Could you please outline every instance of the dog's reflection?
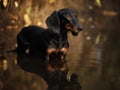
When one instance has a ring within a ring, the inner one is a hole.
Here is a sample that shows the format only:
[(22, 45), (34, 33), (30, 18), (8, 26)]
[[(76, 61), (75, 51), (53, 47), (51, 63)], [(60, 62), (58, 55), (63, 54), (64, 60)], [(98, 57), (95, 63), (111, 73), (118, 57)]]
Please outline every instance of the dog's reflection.
[(67, 76), (69, 69), (67, 64), (65, 60), (63, 58), (61, 61), (61, 57), (58, 57), (61, 55), (57, 55), (53, 53), (50, 55), (48, 60), (43, 60), (40, 58), (39, 57), (39, 56), (34, 57), (28, 54), (24, 53), (25, 54), (21, 53), (17, 53), (17, 61), (19, 66), (24, 70), (28, 72), (29, 72), (33, 73), (41, 77), (46, 81), (48, 86), (48, 90), (80, 90), (81, 87), (80, 87), (78, 83), (75, 83), (79, 81), (78, 80), (77, 75), (74, 75), (74, 73), (71, 77), (70, 81), (67, 80)]

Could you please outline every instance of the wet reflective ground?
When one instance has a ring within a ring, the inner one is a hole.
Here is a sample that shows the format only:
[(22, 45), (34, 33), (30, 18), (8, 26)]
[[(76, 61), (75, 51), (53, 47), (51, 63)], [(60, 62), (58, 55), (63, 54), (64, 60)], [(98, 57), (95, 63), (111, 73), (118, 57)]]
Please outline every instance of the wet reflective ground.
[[(77, 73), (79, 77), (79, 80), (81, 84), (83, 89), (86, 90), (101, 90), (100, 86), (101, 88), (101, 49), (99, 47), (95, 46), (95, 45), (91, 47), (91, 49), (87, 52), (82, 51), (83, 49), (83, 45), (82, 38), (83, 37), (79, 36), (76, 38), (80, 38), (75, 41), (74, 40), (75, 38), (73, 39), (72, 37), (72, 42), (73, 40), (75, 42), (70, 44), (72, 45), (69, 47), (71, 47), (68, 53), (68, 60), (69, 60), (68, 62), (70, 67), (70, 71), (69, 74), (73, 73)], [(73, 44), (76, 43), (78, 44)]]
[[(70, 48), (67, 55), (67, 62), (70, 69), (68, 74), (68, 78), (69, 80), (72, 73), (76, 73), (78, 75), (79, 81), (80, 82), (83, 89), (86, 90), (100, 90), (100, 84), (101, 66), (101, 49), (95, 46), (93, 46), (89, 52), (90, 53), (85, 53), (84, 55), (82, 50), (83, 48), (82, 36), (82, 32), (78, 37), (71, 37), (71, 35), (69, 40), (70, 44)], [(11, 79), (7, 79), (8, 82), (6, 82), (6, 79), (3, 86), (1, 84), (1, 87), (7, 88), (7, 84), (8, 85), (11, 87), (8, 88), (13, 88), (13, 86), (15, 83), (17, 87), (15, 87), (14, 90), (19, 90), (21, 88), (23, 90), (34, 90), (32, 89), (41, 90), (46, 90), (47, 86), (46, 82), (40, 77), (36, 75), (25, 71), (21, 69), (17, 62), (16, 57), (17, 59), (17, 54), (13, 53), (4, 53), (4, 55), (7, 61), (6, 66), (7, 66), (5, 70), (2, 71), (2, 73), (4, 73), (9, 76), (7, 77)], [(2, 78), (5, 79), (4, 75), (2, 75)], [(12, 79), (13, 83), (10, 84), (10, 82)], [(23, 84), (27, 85), (27, 87), (23, 85)], [(5, 68), (5, 64), (3, 67)], [(18, 86), (19, 86), (21, 87), (18, 88)]]
[[(69, 71), (67, 79), (68, 78), (69, 80), (72, 73), (76, 73), (78, 75), (79, 81), (81, 85), (83, 90), (101, 90), (101, 88), (105, 88), (103, 90), (107, 90), (108, 89), (105, 89), (110, 87), (110, 90), (117, 88), (114, 90), (119, 90), (119, 52), (116, 47), (115, 49), (115, 53), (110, 51), (113, 50), (111, 47), (107, 47), (105, 50), (109, 55), (106, 55), (104, 51), (104, 54), (102, 50), (98, 45), (89, 44), (85, 45), (84, 41), (83, 32), (81, 32), (77, 37), (73, 37), (69, 36), (70, 47), (67, 56), (67, 62), (70, 70)], [(0, 65), (0, 89), (7, 90), (10, 88), (13, 90), (46, 90), (47, 86), (46, 82), (40, 77), (39, 76), (25, 71), (21, 69), (19, 65), (17, 63), (17, 59), (16, 61), (17, 55), (14, 53), (9, 53), (3, 52), (2, 54), (1, 52)], [(6, 50), (10, 50), (8, 49), (14, 46), (7, 44), (6, 44), (8, 46), (4, 49)], [(107, 59), (102, 60), (102, 57), (103, 53), (105, 58)], [(114, 47), (114, 44), (112, 42), (111, 46), (113, 45)], [(104, 87), (102, 87), (103, 85), (103, 83), (105, 83)], [(108, 56), (110, 57), (111, 56), (113, 58), (108, 58)], [(117, 58), (118, 56), (118, 60)], [(109, 42), (108, 43), (109, 45)], [(2, 48), (1, 49), (2, 51)]]

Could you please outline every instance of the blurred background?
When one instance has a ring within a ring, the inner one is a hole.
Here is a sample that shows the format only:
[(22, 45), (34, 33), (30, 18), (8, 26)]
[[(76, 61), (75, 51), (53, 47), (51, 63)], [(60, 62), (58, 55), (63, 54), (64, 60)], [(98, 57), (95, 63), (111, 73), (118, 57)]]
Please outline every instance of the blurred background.
[(67, 61), (70, 68), (70, 70), (68, 76), (68, 80), (72, 73), (77, 73), (79, 78), (79, 80), (83, 89), (81, 90), (120, 90), (120, 34), (120, 9), (119, 11), (120, 5), (120, 0), (0, 0), (0, 90), (46, 90), (47, 86), (43, 79), (38, 76), (25, 71), (20, 68), (17, 64), (16, 59), (16, 55), (14, 54), (9, 53), (5, 53), (5, 51), (13, 49), (16, 47), (16, 37), (17, 33), (21, 30), (22, 27), (30, 25), (37, 25), (42, 27), (46, 27), (45, 21), (48, 16), (55, 10), (58, 10), (65, 7), (70, 8), (71, 8), (77, 11), (78, 16), (80, 23), (84, 26), (84, 30), (80, 32), (78, 36), (74, 38), (70, 33), (69, 36), (70, 48), (67, 55)]

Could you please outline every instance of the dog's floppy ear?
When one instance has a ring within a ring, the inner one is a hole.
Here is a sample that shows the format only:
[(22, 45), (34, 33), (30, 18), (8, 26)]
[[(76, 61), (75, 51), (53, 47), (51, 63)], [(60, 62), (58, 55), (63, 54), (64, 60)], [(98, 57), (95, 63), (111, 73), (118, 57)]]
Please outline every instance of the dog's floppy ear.
[(60, 32), (60, 23), (59, 18), (58, 11), (54, 11), (46, 20), (47, 27), (54, 33), (59, 34)]

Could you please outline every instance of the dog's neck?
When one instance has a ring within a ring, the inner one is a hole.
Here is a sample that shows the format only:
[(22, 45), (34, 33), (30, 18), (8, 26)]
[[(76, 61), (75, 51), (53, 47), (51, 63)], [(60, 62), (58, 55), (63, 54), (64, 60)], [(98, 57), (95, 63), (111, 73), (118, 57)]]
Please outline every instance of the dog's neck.
[[(68, 34), (67, 30), (66, 30), (63, 28), (59, 29), (61, 30), (60, 33), (58, 40), (59, 42), (59, 48), (63, 47), (64, 45), (68, 45), (64, 43), (68, 43)], [(62, 42), (62, 43), (61, 44), (61, 42)]]
[(55, 46), (53, 45), (57, 46), (59, 46), (55, 48), (61, 49), (61, 47), (67, 47), (65, 46), (69, 44), (66, 43), (68, 43), (68, 39), (67, 30), (66, 30), (63, 28), (61, 28), (60, 31), (59, 35), (57, 32), (57, 34), (53, 32), (50, 31), (51, 35), (51, 37), (54, 39), (51, 41), (51, 45)]
[[(68, 33), (66, 29), (62, 27), (62, 28), (57, 29), (56, 28), (56, 32), (52, 32), (55, 31), (55, 30), (52, 30), (48, 29), (48, 30), (56, 39), (61, 38), (62, 40), (67, 39), (68, 39), (68, 34), (67, 36)], [(58, 31), (57, 32), (57, 30), (58, 30)]]

